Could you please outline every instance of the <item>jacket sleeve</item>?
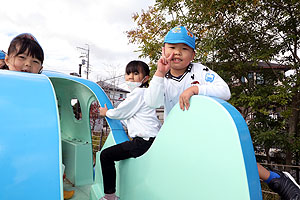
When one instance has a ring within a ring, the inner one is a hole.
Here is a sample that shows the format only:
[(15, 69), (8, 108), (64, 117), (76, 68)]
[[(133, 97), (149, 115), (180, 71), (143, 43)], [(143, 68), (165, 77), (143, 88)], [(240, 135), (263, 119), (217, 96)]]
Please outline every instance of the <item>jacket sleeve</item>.
[(134, 90), (133, 90), (127, 98), (119, 104), (117, 108), (107, 110), (106, 116), (112, 119), (125, 120), (130, 118), (139, 110), (143, 103), (143, 89), (138, 88)]
[(231, 96), (230, 90), (229, 87), (225, 81), (215, 72), (211, 70), (206, 71), (208, 72), (203, 73), (201, 78), (201, 82), (198, 86), (199, 92), (198, 94), (203, 95), (215, 97), (225, 100), (229, 100)]
[(158, 108), (164, 105), (164, 79), (163, 77), (153, 76), (153, 77), (148, 88), (145, 91), (144, 98), (146, 105), (152, 108)]

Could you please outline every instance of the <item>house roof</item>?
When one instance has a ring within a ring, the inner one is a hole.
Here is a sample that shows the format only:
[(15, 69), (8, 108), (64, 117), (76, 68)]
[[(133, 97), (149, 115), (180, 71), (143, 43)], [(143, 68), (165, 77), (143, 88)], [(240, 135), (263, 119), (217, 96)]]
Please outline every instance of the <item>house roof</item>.
[(259, 62), (258, 65), (259, 67), (266, 68), (266, 69), (269, 68), (276, 69), (280, 69), (286, 71), (291, 69), (291, 67), (287, 65), (277, 64), (278, 63), (273, 63)]
[(130, 93), (130, 92), (124, 89), (118, 87), (112, 84), (108, 83), (104, 81), (100, 81), (96, 82), (96, 83), (101, 86), (103, 90), (117, 91), (119, 92)]
[[(291, 69), (291, 66), (287, 65), (274, 63), (270, 62), (258, 62), (258, 66), (257, 64), (256, 67), (260, 67), (264, 69), (271, 69), (287, 71)], [(220, 65), (225, 64), (227, 63), (225, 62), (209, 62), (207, 64), (215, 65), (222, 64)], [(248, 62), (244, 64), (250, 65), (253, 65), (254, 66), (252, 62)], [(230, 63), (231, 65), (235, 63)]]

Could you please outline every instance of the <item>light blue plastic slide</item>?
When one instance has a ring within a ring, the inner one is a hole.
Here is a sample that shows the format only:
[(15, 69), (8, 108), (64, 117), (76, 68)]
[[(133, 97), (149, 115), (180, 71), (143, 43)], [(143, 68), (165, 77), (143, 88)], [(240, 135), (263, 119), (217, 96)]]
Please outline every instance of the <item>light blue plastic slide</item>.
[[(63, 200), (62, 162), (66, 165), (65, 174), (76, 190), (73, 200), (99, 200), (103, 195), (103, 187), (99, 151), (97, 154), (94, 180), (93, 173), (92, 145), (89, 114), (89, 110), (93, 101), (98, 101), (102, 107), (106, 103), (108, 108), (112, 108), (111, 102), (100, 86), (93, 82), (88, 80), (55, 72), (46, 71), (41, 74), (34, 74), (1, 70), (0, 71), (0, 200), (17, 200), (21, 199), (40, 200)], [(180, 200), (184, 199), (217, 200), (262, 200), (261, 189), (252, 142), (248, 128), (243, 118), (235, 108), (223, 100), (205, 96), (192, 96), (191, 101), (191, 108), (187, 111), (182, 111), (177, 104), (170, 113), (149, 151), (139, 158), (121, 161), (116, 163), (117, 173), (117, 195), (123, 200)], [(107, 119), (111, 132), (103, 148), (129, 140), (119, 120)], [(77, 120), (74, 115), (72, 102), (75, 98), (81, 104), (82, 118)]]
[[(243, 118), (235, 108), (225, 101), (205, 96), (193, 96), (191, 99), (191, 108), (187, 111), (182, 111), (177, 104), (170, 113), (153, 144), (147, 153), (136, 159), (130, 159), (119, 162), (117, 166), (118, 172), (117, 176), (118, 180), (117, 193), (122, 200), (163, 200), (170, 199), (174, 200), (189, 199), (218, 200), (222, 199), (239, 200), (258, 200), (262, 199), (261, 189), (253, 147), (248, 128)], [(100, 194), (91, 199), (95, 200), (99, 199), (103, 192), (101, 172), (101, 167), (99, 164), (99, 154), (98, 152), (96, 170), (97, 168), (96, 181), (92, 189)], [(110, 139), (107, 142), (106, 146), (114, 145), (114, 141)]]

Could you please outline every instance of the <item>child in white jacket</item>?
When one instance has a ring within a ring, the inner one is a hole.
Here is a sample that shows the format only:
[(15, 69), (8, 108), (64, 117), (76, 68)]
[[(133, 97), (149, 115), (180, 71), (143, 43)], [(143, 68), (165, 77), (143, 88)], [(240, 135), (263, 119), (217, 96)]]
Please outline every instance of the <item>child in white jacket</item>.
[(103, 179), (105, 196), (99, 200), (115, 200), (120, 199), (115, 195), (116, 187), (116, 180), (115, 161), (118, 161), (134, 157), (135, 158), (142, 155), (150, 148), (161, 126), (161, 124), (157, 117), (155, 109), (153, 109), (147, 106), (144, 101), (144, 92), (148, 84), (150, 70), (147, 64), (141, 61), (131, 61), (126, 68), (125, 79), (131, 92), (124, 101), (119, 104), (117, 108), (108, 110), (106, 106), (101, 108), (100, 109), (100, 115), (108, 117), (112, 119), (124, 120), (127, 126), (128, 133), (132, 140), (108, 147), (101, 152), (100, 157)]
[[(163, 105), (165, 111), (164, 116), (166, 117), (175, 104), (179, 102), (180, 108), (183, 110), (188, 109), (190, 105), (189, 101), (192, 95), (203, 95), (215, 97), (225, 100), (230, 99), (231, 94), (228, 86), (224, 80), (216, 73), (205, 66), (200, 64), (192, 63), (195, 55), (195, 36), (187, 29), (183, 26), (177, 26), (169, 31), (164, 40), (164, 46), (162, 50), (162, 56), (158, 62), (156, 71), (148, 89), (145, 91), (145, 103), (151, 107), (156, 108)], [(269, 171), (258, 163), (257, 164), (259, 176), (272, 190), (280, 195), (283, 200), (300, 200), (300, 187), (288, 172), (275, 171)]]

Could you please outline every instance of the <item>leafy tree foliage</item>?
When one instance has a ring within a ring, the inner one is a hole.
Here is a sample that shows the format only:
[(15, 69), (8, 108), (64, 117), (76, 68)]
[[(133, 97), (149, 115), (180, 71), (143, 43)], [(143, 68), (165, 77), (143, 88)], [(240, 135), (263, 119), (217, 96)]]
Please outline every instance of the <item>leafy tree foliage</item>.
[[(300, 64), (299, 52), (300, 32), (300, 2), (296, 0), (237, 0), (233, 1), (227, 0), (157, 0), (155, 6), (134, 15), (133, 19), (137, 26), (126, 33), (130, 42), (139, 44), (140, 57), (149, 57), (153, 72), (156, 68), (156, 62), (160, 58), (163, 39), (167, 32), (176, 25), (183, 25), (190, 29), (198, 38), (196, 42), (196, 55), (195, 62), (202, 62), (220, 74), (230, 86), (232, 94), (230, 102), (239, 110), (248, 122), (251, 134), (255, 145), (261, 145), (268, 149), (275, 146), (284, 150), (288, 165), (300, 151), (299, 138), (300, 78), (299, 74)], [(271, 61), (293, 70), (294, 74), (288, 77), (279, 69), (271, 65)], [(263, 61), (265, 67), (260, 66)]]

